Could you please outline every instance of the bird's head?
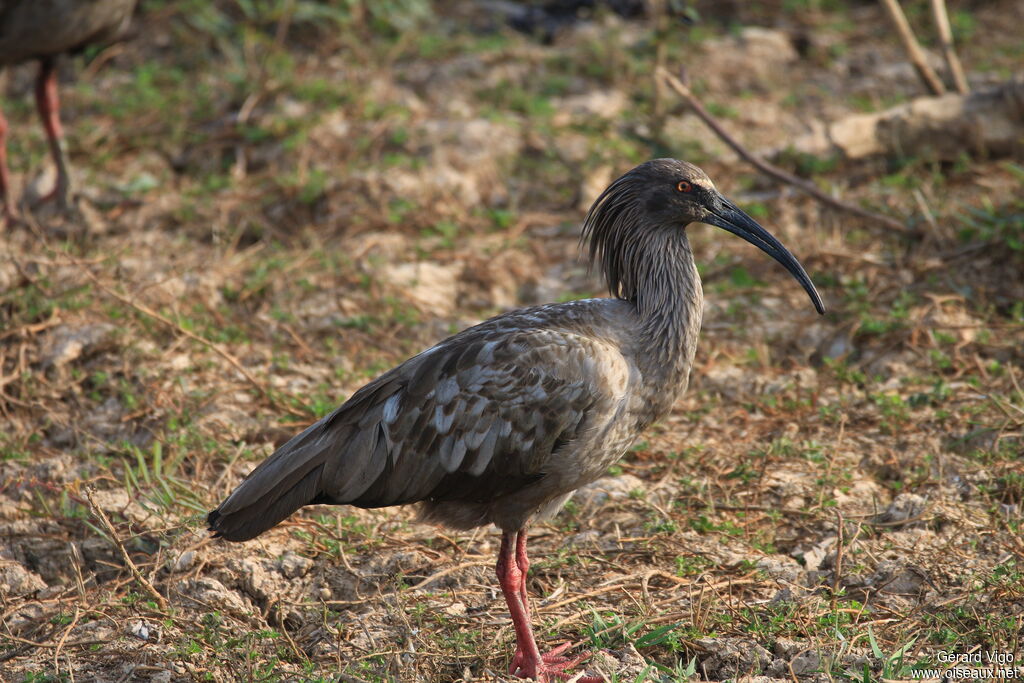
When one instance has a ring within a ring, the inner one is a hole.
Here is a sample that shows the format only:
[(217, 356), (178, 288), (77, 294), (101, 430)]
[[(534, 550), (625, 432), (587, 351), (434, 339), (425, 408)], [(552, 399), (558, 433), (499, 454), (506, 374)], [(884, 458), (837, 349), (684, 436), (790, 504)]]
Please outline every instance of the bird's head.
[(797, 259), (770, 233), (718, 191), (708, 176), (699, 168), (687, 162), (673, 159), (656, 159), (637, 166), (612, 183), (594, 202), (584, 222), (583, 239), (590, 239), (590, 253), (592, 260), (600, 260), (605, 266), (605, 274), (614, 295), (622, 295), (622, 285), (627, 284), (629, 275), (622, 266), (638, 253), (637, 247), (645, 241), (651, 241), (658, 232), (684, 230), (690, 223), (701, 222), (719, 227), (753, 244), (784, 266), (804, 288), (819, 313), (824, 313), (823, 303), (811, 280)]

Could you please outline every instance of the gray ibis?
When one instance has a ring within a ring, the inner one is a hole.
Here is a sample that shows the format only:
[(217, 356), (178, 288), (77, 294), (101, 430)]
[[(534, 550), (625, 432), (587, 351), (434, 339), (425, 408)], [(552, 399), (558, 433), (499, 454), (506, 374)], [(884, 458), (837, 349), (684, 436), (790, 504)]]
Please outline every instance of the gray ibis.
[(527, 588), (527, 525), (554, 515), (578, 488), (602, 477), (649, 425), (665, 416), (687, 386), (701, 324), (704, 295), (686, 231), (691, 222), (715, 225), (757, 246), (785, 267), (806, 290), (819, 314), (825, 312), (820, 296), (800, 263), (775, 237), (721, 194), (702, 170), (682, 160), (658, 159), (640, 165), (614, 181), (595, 201), (584, 221), (582, 234), (612, 296), (530, 307), (508, 312), (469, 328), (416, 355), (355, 392), (347, 402), (284, 444), (252, 472), (207, 518), (212, 533), (231, 541), (246, 541), (271, 528), (302, 506), (316, 504), (348, 505), (370, 508), (417, 503), (423, 519), (463, 530), (494, 523), (503, 533), (496, 571), (513, 623), (517, 643), (509, 673), (544, 681), (567, 677), (566, 671), (587, 657), (564, 657), (565, 644), (542, 656), (532, 632)]

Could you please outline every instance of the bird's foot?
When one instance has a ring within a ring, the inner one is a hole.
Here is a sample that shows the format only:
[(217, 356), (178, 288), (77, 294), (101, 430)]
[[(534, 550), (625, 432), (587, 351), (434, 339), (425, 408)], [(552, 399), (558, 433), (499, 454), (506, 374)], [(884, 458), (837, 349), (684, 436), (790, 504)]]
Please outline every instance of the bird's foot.
[(567, 657), (562, 654), (574, 644), (567, 642), (540, 656), (540, 661), (530, 661), (522, 651), (517, 649), (509, 669), (511, 675), (522, 678), (529, 678), (542, 683), (552, 683), (556, 681), (574, 681), (574, 683), (603, 683), (605, 679), (600, 677), (584, 676), (577, 676), (570, 674), (567, 670), (574, 668), (591, 657), (592, 653), (585, 652), (575, 657)]
[[(546, 653), (541, 654), (541, 662), (545, 664), (557, 665), (568, 661), (567, 657), (562, 656), (562, 653), (571, 647), (572, 642), (566, 642)], [(509, 673), (513, 675), (518, 675), (518, 671), (522, 668), (526, 657), (523, 651), (517, 648), (511, 664), (509, 668)]]
[(32, 220), (50, 235), (64, 237), (71, 237), (104, 231), (104, 223), (99, 220), (100, 216), (84, 197), (59, 185), (41, 196), (27, 190), (23, 204), (27, 214), (31, 214)]
[(42, 205), (52, 203), (62, 212), (66, 213), (72, 211), (75, 207), (75, 199), (70, 187), (71, 186), (59, 184), (46, 193), (40, 196), (31, 198), (30, 205), (33, 209), (37, 208)]

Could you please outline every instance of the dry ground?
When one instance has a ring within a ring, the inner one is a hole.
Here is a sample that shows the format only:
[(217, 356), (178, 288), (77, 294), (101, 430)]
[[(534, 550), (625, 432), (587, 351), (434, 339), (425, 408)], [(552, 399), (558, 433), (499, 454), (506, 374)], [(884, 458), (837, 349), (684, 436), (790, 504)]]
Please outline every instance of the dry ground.
[[(367, 379), (459, 328), (514, 306), (601, 293), (576, 256), (581, 212), (613, 175), (656, 155), (694, 160), (798, 254), (821, 289), (830, 311), (819, 319), (797, 285), (763, 254), (712, 227), (691, 228), (709, 303), (690, 392), (606, 478), (579, 494), (553, 522), (535, 529), (531, 583), (539, 635), (549, 647), (570, 638), (601, 651), (589, 668), (619, 680), (875, 681), (941, 665), (940, 653), (998, 652), (1024, 660), (1024, 521), (1024, 168), (1019, 159), (964, 154), (957, 159), (901, 158), (856, 165), (796, 158), (792, 167), (830, 190), (923, 229), (913, 240), (827, 209), (755, 175), (671, 100), (655, 105), (651, 72), (658, 41), (649, 24), (605, 15), (567, 26), (550, 43), (514, 33), (472, 3), (341, 3), (144, 1), (134, 41), (68, 61), (65, 116), (82, 196), (79, 213), (66, 220), (41, 209), (0, 234), (0, 673), (1, 680), (503, 680), (514, 637), (492, 570), (497, 544), (493, 530), (459, 534), (415, 523), (409, 510), (308, 509), (252, 543), (232, 545), (207, 539), (202, 516), (278, 443), (339, 403)], [(696, 89), (730, 130), (754, 149), (778, 148), (816, 122), (889, 105), (923, 93), (874, 3), (697, 3), (702, 23), (671, 24), (664, 43), (670, 64), (685, 64)], [(952, 2), (953, 23), (972, 85), (995, 83), (1020, 71), (1024, 2)], [(45, 145), (26, 96), (31, 68), (15, 69), (5, 99), (15, 177), (31, 179), (45, 166)], [(908, 2), (912, 20), (927, 27), (926, 2)]]

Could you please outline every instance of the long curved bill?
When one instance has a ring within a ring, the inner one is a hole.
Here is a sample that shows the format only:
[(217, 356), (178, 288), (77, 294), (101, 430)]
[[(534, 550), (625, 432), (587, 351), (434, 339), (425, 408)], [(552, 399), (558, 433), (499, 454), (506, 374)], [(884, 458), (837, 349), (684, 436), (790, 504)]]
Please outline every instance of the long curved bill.
[(788, 270), (805, 289), (819, 314), (824, 314), (825, 310), (822, 300), (813, 283), (800, 263), (782, 243), (753, 219), (727, 199), (720, 197), (720, 206), (708, 207), (708, 214), (702, 221), (719, 227), (751, 243), (772, 257)]

